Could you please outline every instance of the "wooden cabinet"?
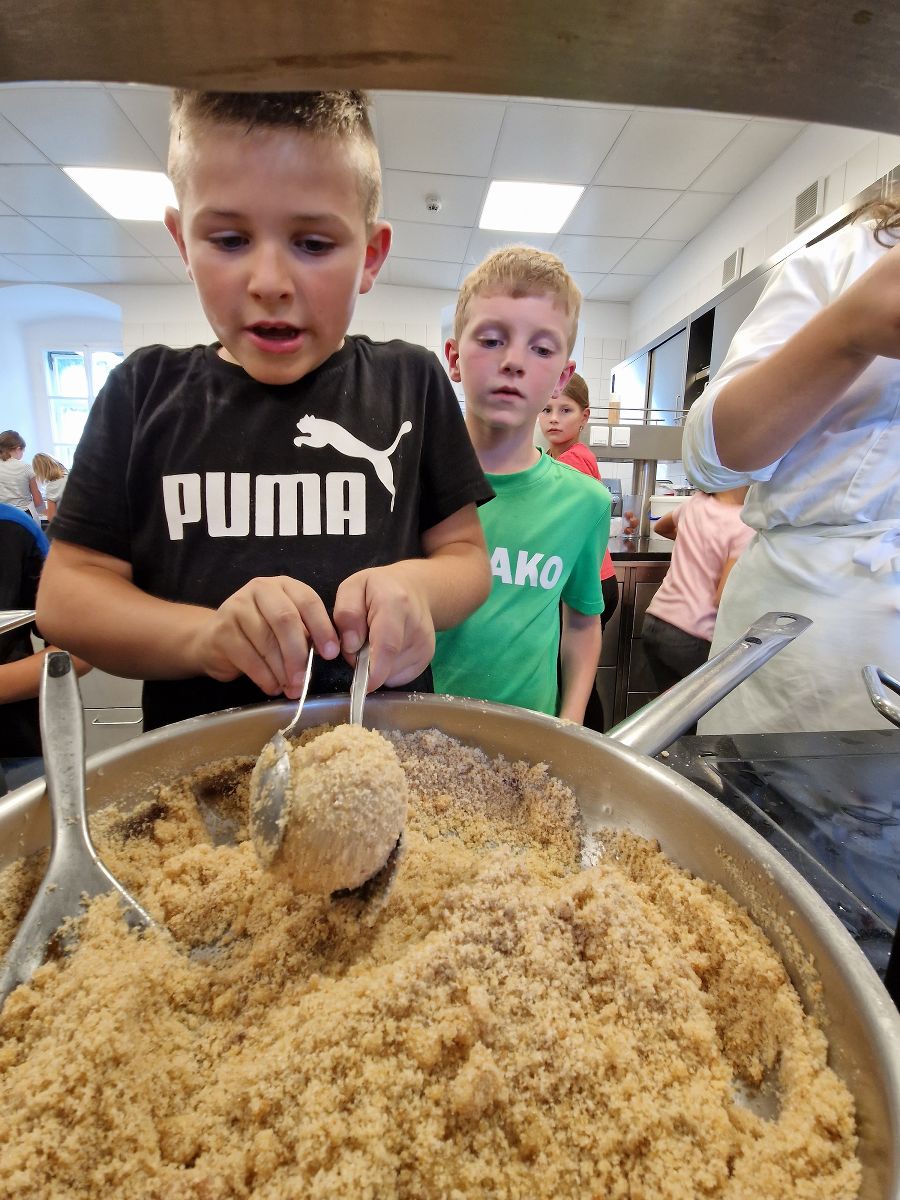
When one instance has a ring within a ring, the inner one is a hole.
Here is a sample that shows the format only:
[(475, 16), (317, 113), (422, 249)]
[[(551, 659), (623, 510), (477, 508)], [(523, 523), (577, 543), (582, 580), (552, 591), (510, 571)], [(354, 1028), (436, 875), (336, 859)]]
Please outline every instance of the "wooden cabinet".
[(596, 687), (604, 708), (605, 727), (610, 728), (658, 695), (641, 642), (644, 615), (652, 598), (666, 574), (669, 564), (667, 560), (624, 560), (614, 563), (620, 590), (619, 606), (604, 631), (601, 657), (597, 674)]

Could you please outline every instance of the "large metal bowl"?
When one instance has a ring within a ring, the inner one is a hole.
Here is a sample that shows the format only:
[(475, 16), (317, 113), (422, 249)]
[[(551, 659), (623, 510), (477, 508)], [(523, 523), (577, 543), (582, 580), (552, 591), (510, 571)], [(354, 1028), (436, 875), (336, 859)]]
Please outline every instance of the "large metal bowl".
[[(520, 709), (442, 696), (383, 694), (369, 698), (365, 722), (375, 728), (407, 731), (435, 727), (491, 754), (544, 763), (575, 790), (588, 830), (604, 827), (624, 828), (658, 840), (672, 860), (704, 879), (718, 883), (752, 914), (779, 952), (807, 1008), (819, 1016), (830, 1043), (832, 1066), (851, 1090), (857, 1106), (865, 1200), (898, 1200), (900, 1189), (900, 1017), (873, 969), (834, 915), (796, 871), (748, 826), (700, 789), (642, 753), (581, 728)], [(120, 747), (92, 757), (87, 765), (87, 800), (91, 811), (115, 802), (127, 808), (149, 797), (159, 784), (213, 760), (236, 754), (256, 755), (269, 736), (293, 714), (294, 705), (275, 703), (188, 720), (138, 737)], [(50, 822), (42, 779), (0, 800), (0, 866), (49, 844)], [(308, 701), (301, 724), (346, 721), (348, 698), (332, 697)]]

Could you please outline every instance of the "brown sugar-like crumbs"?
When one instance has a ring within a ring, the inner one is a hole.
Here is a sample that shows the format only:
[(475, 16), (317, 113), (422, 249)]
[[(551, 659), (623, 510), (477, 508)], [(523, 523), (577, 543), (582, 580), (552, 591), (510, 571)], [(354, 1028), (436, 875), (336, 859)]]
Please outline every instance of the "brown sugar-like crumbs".
[[(9, 1197), (258, 1198), (484, 1198), (643, 1200), (850, 1200), (860, 1187), (852, 1100), (826, 1063), (826, 1041), (803, 1009), (776, 954), (747, 916), (720, 889), (691, 878), (640, 837), (611, 834), (600, 866), (581, 871), (577, 805), (571, 793), (542, 768), (494, 760), (433, 731), (392, 737), (410, 784), (407, 848), (377, 919), (367, 921), (358, 901), (299, 896), (258, 867), (240, 817), (251, 760), (224, 766), (239, 844), (214, 846), (195, 796), (213, 792), (217, 767), (162, 792), (142, 837), (134, 817), (92, 821), (103, 859), (175, 937), (130, 935), (112, 897), (91, 904), (77, 952), (63, 964), (49, 964), (9, 997), (0, 1019), (0, 1195)], [(774, 1094), (774, 1116), (759, 1116), (737, 1100), (736, 1084)], [(4, 898), (22, 909), (32, 876), (19, 866), (2, 881)]]

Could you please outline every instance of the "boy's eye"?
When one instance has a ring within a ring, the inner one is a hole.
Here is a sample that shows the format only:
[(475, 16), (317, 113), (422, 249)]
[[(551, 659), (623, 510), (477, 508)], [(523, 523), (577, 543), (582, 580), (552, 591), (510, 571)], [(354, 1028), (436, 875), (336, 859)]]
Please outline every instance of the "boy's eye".
[(228, 251), (238, 249), (247, 244), (247, 239), (243, 235), (231, 233), (212, 235), (209, 240), (216, 248)]
[(543, 346), (536, 346), (533, 348), (537, 354), (542, 357), (548, 357), (552, 355), (553, 351), (551, 348)]
[(479, 345), (485, 348), (494, 348), (500, 344), (500, 339), (497, 337), (487, 335), (483, 335), (478, 338)]
[(310, 236), (297, 239), (295, 244), (302, 250), (307, 253), (314, 255), (322, 255), (333, 249), (334, 243), (321, 237)]

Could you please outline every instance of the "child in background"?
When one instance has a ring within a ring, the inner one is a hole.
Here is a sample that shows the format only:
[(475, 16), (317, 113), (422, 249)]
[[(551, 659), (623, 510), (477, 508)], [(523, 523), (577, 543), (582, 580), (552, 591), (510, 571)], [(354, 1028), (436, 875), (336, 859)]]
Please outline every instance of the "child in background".
[[(43, 767), (38, 698), (46, 650), (36, 653), (32, 641), (32, 625), (24, 625), (0, 635), (0, 795), (41, 775)], [(0, 610), (33, 609), (39, 578), (48, 548), (47, 539), (37, 523), (20, 509), (0, 503)], [(74, 665), (79, 676), (90, 669), (87, 663), (74, 659)]]
[(655, 522), (654, 533), (675, 540), (670, 567), (662, 583), (647, 608), (642, 629), (642, 643), (658, 688), (664, 691), (708, 660), (720, 598), (728, 576), (740, 556), (754, 536), (754, 531), (744, 524), (740, 514), (748, 488), (740, 487), (711, 496), (700, 491)]
[[(552, 396), (541, 412), (539, 419), (542, 432), (548, 443), (550, 456), (577, 469), (601, 482), (601, 478), (596, 458), (579, 440), (590, 414), (589, 392), (587, 383), (580, 374), (574, 371), (561, 394)], [(604, 629), (618, 606), (619, 587), (608, 545), (601, 566), (601, 581), (604, 603), (601, 625)]]
[(347, 334), (357, 294), (370, 291), (390, 248), (391, 228), (378, 218), (382, 176), (363, 92), (259, 93), (175, 92), (171, 119), (169, 170), (180, 205), (165, 218), (219, 342), (180, 351), (157, 345), (136, 352), (114, 369), (93, 407), (75, 457), (38, 596), (38, 623), (47, 636), (113, 673), (144, 679), (144, 728), (274, 696), (298, 697), (310, 647), (316, 647), (312, 692), (346, 692), (356, 651), (368, 637), (372, 652), (370, 686), (428, 686), (435, 631), (464, 619), (486, 597), (491, 579), (475, 505), (492, 496), (464, 428), (454, 392), (433, 353), (399, 341), (383, 344)]
[(68, 475), (67, 469), (62, 463), (48, 455), (41, 453), (37, 453), (32, 460), (32, 467), (38, 483), (43, 489), (47, 520), (52, 520), (56, 513), (60, 499), (64, 491)]
[(31, 465), (22, 461), (26, 444), (20, 434), (14, 430), (7, 430), (0, 433), (0, 503), (4, 503), (28, 513), (33, 519), (38, 520), (38, 512), (43, 506), (43, 500)]
[[(539, 416), (541, 430), (548, 443), (550, 456), (601, 482), (597, 460), (591, 451), (578, 440), (590, 416), (589, 392), (587, 383), (580, 374), (574, 371), (562, 392), (551, 397)], [(600, 572), (604, 608), (601, 617), (601, 626), (604, 631), (619, 602), (619, 587), (608, 545), (604, 554)], [(602, 733), (606, 727), (603, 706), (595, 687), (591, 690), (584, 717), (585, 727)]]
[[(564, 387), (575, 365), (569, 359), (577, 329), (581, 294), (558, 257), (529, 247), (509, 247), (491, 255), (465, 279), (457, 300), (453, 337), (445, 345), (451, 378), (465, 387), (466, 427), (497, 497), (480, 510), (494, 575), (489, 601), (457, 628), (439, 633), (433, 668), (437, 691), (515, 705), (581, 722), (594, 685), (600, 649), (603, 602), (598, 571), (608, 539), (611, 502), (607, 490), (534, 447), (534, 422), (554, 392)], [(557, 658), (561, 659), (561, 690), (557, 678)]]

